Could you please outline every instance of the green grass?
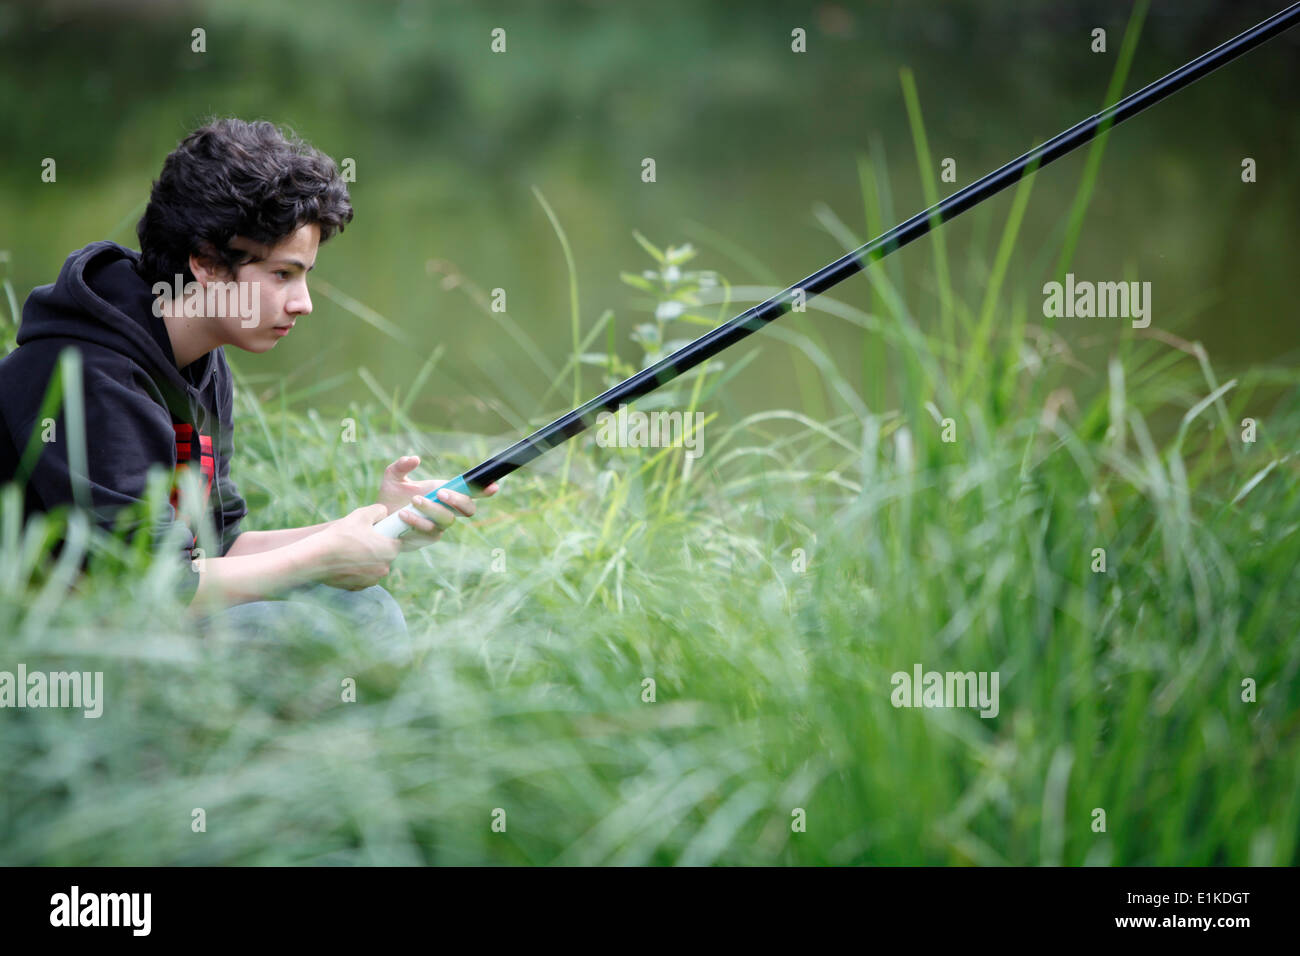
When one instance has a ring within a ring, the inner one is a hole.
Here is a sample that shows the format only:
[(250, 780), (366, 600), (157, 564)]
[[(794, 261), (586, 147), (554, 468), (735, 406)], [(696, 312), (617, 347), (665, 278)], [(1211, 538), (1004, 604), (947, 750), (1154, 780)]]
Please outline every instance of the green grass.
[[(1022, 367), (1032, 340), (1005, 341), (960, 400), (958, 442), (942, 444), (936, 422), (885, 411), (841, 416), (779, 435), (772, 417), (707, 425), (707, 455), (684, 477), (681, 450), (636, 452), (574, 443), (570, 489), (557, 501), (553, 466), (519, 473), (445, 542), (402, 559), (387, 583), (406, 607), (416, 653), (409, 667), (375, 658), (360, 638), (344, 645), (315, 642), (237, 656), (194, 639), (167, 595), (168, 565), (96, 538), (102, 564), (68, 601), (64, 574), (33, 575), (41, 548), (20, 533), (15, 496), (5, 501), (0, 609), (6, 665), (105, 671), (108, 700), (100, 720), (54, 711), (5, 711), (2, 847), (5, 863), (527, 862), (671, 863), (1296, 863), (1298, 738), (1294, 622), (1300, 619), (1300, 509), (1295, 490), (1297, 416), (1269, 418), (1258, 443), (1241, 449), (1205, 399), (1213, 392), (1195, 358), (1149, 341), (1109, 367), (1110, 386), (1075, 415), (1045, 413), (1041, 381)], [(314, 522), (362, 503), (379, 465), (410, 447), (440, 447), (444, 473), (479, 460), (493, 445), (421, 435), (391, 402), (355, 409), (361, 442), (345, 445), (315, 411), (281, 410), (242, 387), (238, 475), (260, 528)], [(890, 675), (919, 661), (932, 670), (998, 670), (1001, 714), (892, 708)], [(922, 352), (909, 404), (923, 406), (938, 389), (944, 362)], [(1158, 449), (1144, 420), (1167, 404), (1186, 412), (1185, 426)], [(1231, 424), (1268, 374), (1241, 378), (1220, 397)], [(359, 702), (341, 703), (340, 681), (358, 679)], [(190, 832), (191, 808), (206, 809), (208, 833)], [(1107, 548), (1107, 573), (1091, 572), (1092, 548)], [(916, 329), (886, 347), (926, 348)], [(1240, 701), (1244, 677), (1258, 682), (1258, 702)], [(807, 810), (807, 832), (790, 832), (793, 808)], [(488, 828), (495, 807), (507, 810), (506, 833)], [(1090, 830), (1093, 807), (1107, 811), (1106, 833)], [(641, 701), (644, 678), (657, 681), (655, 702)]]
[[(386, 658), (361, 635), (301, 638), (271, 649), (233, 651), (195, 637), (169, 591), (176, 567), (74, 522), (61, 565), (45, 554), (62, 516), (22, 521), (15, 488), (0, 500), (0, 668), (103, 670), (108, 701), (98, 721), (57, 710), (0, 711), (0, 863), (55, 864), (1283, 864), (1299, 863), (1300, 699), (1294, 643), (1300, 612), (1300, 419), (1294, 370), (1259, 365), (1222, 382), (1202, 348), (1165, 333), (1139, 336), (1120, 323), (1088, 389), (1066, 387), (1071, 352), (1031, 315), (1036, 278), (1013, 282), (1013, 253), (1034, 175), (1019, 186), (986, 275), (944, 279), (940, 315), (969, 318), (956, 342), (922, 323), (901, 294), (901, 267), (870, 268), (871, 313), (826, 296), (808, 303), (820, 320), (855, 323), (867, 341), (862, 356), (832, 356), (787, 319), (637, 405), (707, 412), (704, 457), (691, 463), (680, 449), (599, 449), (591, 432), (502, 482), (502, 491), (437, 545), (400, 558), (386, 583), (404, 606), (413, 637), (411, 661)], [(238, 376), (235, 477), (253, 512), (244, 529), (314, 524), (370, 501), (382, 465), (414, 449), (444, 478), (500, 449), (505, 439), (429, 432), (407, 415), (420, 388), (455, 386), (439, 352), (414, 383), (390, 395), (362, 368), (375, 401), (348, 409), (359, 440), (340, 442), (340, 416), (317, 411), (315, 387)], [(652, 265), (624, 276), (647, 310), (678, 303), (635, 329), (646, 363), (738, 310), (717, 273), (682, 269), (698, 251), (643, 242)], [(778, 409), (741, 418), (723, 411), (727, 384), (760, 348), (798, 350), (816, 370), (826, 415)], [(890, 675), (920, 662), (927, 670), (999, 672), (1001, 713), (892, 707)], [(554, 386), (586, 397), (636, 370), (614, 352), (611, 312), (581, 328), (574, 263), (566, 251), (573, 301), (573, 349)], [(883, 152), (859, 163), (869, 226), (891, 216)], [(93, 550), (92, 572), (68, 592), (79, 547)], [(549, 420), (532, 409), (502, 409), (526, 428)], [(1257, 442), (1241, 442), (1244, 417), (1260, 420)], [(359, 685), (355, 704), (340, 700), (346, 677)], [(857, 362), (869, 388), (854, 388), (847, 367)], [(206, 811), (206, 833), (191, 831), (193, 809)], [(1093, 572), (1093, 549), (1106, 549), (1106, 571)], [(858, 237), (827, 216), (847, 248)], [(1256, 700), (1242, 701), (1242, 680), (1256, 682)], [(958, 440), (940, 438), (950, 416)], [(1064, 241), (1077, 242), (1078, 211)]]

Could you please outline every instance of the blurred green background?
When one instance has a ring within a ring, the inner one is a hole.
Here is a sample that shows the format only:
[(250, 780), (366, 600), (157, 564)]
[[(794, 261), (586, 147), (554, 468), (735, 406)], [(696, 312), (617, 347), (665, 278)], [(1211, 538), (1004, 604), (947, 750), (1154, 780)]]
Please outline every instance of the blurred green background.
[[(10, 714), (0, 744), (0, 858), (11, 863), (802, 863), (1295, 865), (1300, 859), (1300, 687), (1294, 625), (1300, 618), (1300, 412), (1293, 296), (1298, 29), (1115, 130), (1092, 188), (1080, 188), (1091, 148), (1045, 169), (1015, 192), (987, 203), (709, 363), (707, 452), (694, 471), (670, 449), (596, 448), (591, 433), (509, 478), (502, 493), (439, 545), (401, 559), (385, 582), (407, 614), (413, 662), (386, 656), (374, 632), (304, 635), (256, 651), (200, 639), (169, 596), (180, 568), (137, 543), (91, 542), (98, 563), (69, 600), (74, 548), (49, 568), (46, 516), (22, 524), (16, 486), (0, 497), (0, 631), (10, 660), (105, 669), (115, 705), (90, 729), (76, 712)], [(211, 113), (284, 122), (336, 158), (356, 160), (355, 223), (321, 250), (311, 320), (264, 356), (231, 351), (241, 389), (234, 474), (252, 509), (245, 531), (317, 523), (372, 499), (378, 463), (435, 448), (443, 476), (482, 460), (498, 437), (569, 408), (573, 343), (614, 310), (613, 342), (626, 364), (644, 361), (636, 327), (715, 269), (735, 286), (788, 286), (926, 202), (900, 70), (912, 70), (934, 165), (954, 157), (959, 187), (1102, 107), (1130, 15), (1129, 3), (957, 3), (785, 4), (65, 4), (0, 9), (0, 251), (19, 297), (54, 277), (68, 252), (103, 237), (127, 243), (164, 155)], [(1266, 17), (1271, 3), (1153, 2), (1124, 89), (1133, 90)], [(1138, 331), (1125, 319), (1041, 319), (1042, 285), (1074, 234), (1079, 279), (1151, 281), (1153, 325)], [(890, 673), (913, 664), (1003, 675), (1002, 711), (990, 721), (958, 709), (897, 712), (888, 702)], [(633, 232), (676, 252), (685, 274), (642, 291), (619, 279), (654, 265)], [(438, 346), (447, 348), (406, 416), (382, 398), (404, 385), (403, 403)], [(569, 265), (535, 186), (570, 240), (580, 308), (573, 323)], [(943, 320), (939, 255), (945, 247), (958, 319)], [(339, 441), (334, 412), (356, 407), (358, 443)], [(646, 397), (680, 404), (703, 375)], [(508, 323), (475, 297), (505, 287)], [(339, 700), (340, 675), (357, 675), (358, 702)], [(494, 807), (511, 808), (508, 834), (488, 829)], [(959, 442), (939, 437), (940, 413), (961, 424)], [(211, 813), (211, 832), (191, 831), (192, 807)], [(1070, 218), (1076, 196), (1091, 197), (1080, 232)], [(43, 157), (58, 159), (58, 182), (39, 182)], [(789, 52), (792, 28), (807, 29), (808, 53)], [(507, 53), (488, 51), (492, 28), (507, 29)], [(1108, 53), (1089, 51), (1094, 28), (1108, 30)], [(1241, 182), (1242, 157), (1257, 160), (1258, 183)], [(587, 364), (579, 388), (596, 393), (600, 371)], [(790, 830), (792, 807), (808, 810), (807, 832)], [(1261, 423), (1257, 442), (1237, 429), (1247, 415)], [(639, 178), (645, 156), (657, 160), (657, 183)], [(193, 28), (206, 29), (206, 53), (190, 52)], [(168, 507), (160, 473), (152, 513)], [(699, 334), (674, 318), (667, 337)]]
[[(355, 159), (354, 224), (322, 249), (312, 288), (315, 314), (300, 332), (261, 357), (228, 350), (242, 373), (291, 377), (293, 387), (338, 375), (340, 384), (312, 402), (324, 412), (370, 396), (354, 369), (361, 364), (388, 388), (411, 379), (438, 342), (450, 348), (411, 410), (416, 421), (467, 432), (510, 433), (512, 423), (473, 397), (492, 397), (522, 420), (544, 421), (570, 407), (567, 386), (539, 401), (571, 348), (569, 283), (561, 249), (531, 186), (547, 197), (573, 245), (584, 331), (607, 308), (615, 309), (615, 347), (629, 360), (641, 354), (628, 337), (647, 307), (617, 276), (650, 264), (631, 236), (635, 228), (659, 245), (691, 241), (702, 251), (694, 266), (718, 271), (733, 285), (791, 285), (844, 251), (823, 223), (829, 213), (866, 241), (858, 165), (875, 144), (891, 178), (891, 223), (925, 206), (899, 78), (900, 66), (914, 70), (934, 161), (957, 160), (957, 188), (1101, 108), (1131, 7), (1127, 2), (654, 3), (468, 3), (223, 0), (219, 3), (67, 2), (0, 6), (0, 239), (20, 298), (54, 277), (68, 252), (103, 237), (137, 248), (134, 227), (163, 158), (187, 131), (213, 113), (283, 122), (338, 160)], [(1300, 35), (1282, 37), (1117, 130), (1108, 146), (1073, 268), (1077, 278), (1151, 280), (1154, 328), (1203, 341), (1225, 375), (1260, 358), (1284, 358), (1300, 345), (1290, 280), (1297, 256), (1294, 91), (1300, 87)], [(1149, 10), (1126, 93), (1273, 13), (1278, 2), (1155, 2)], [(1036, 253), (1057, 247), (1084, 164), (1083, 150), (1040, 175), (1007, 284), (1036, 308), (1051, 262)], [(813, 366), (787, 344), (766, 342), (758, 360), (726, 390), (727, 417), (778, 406), (820, 414), (807, 389)], [(954, 283), (976, 288), (987, 274), (996, 230), (1010, 207), (1010, 191), (945, 228)], [(926, 327), (939, 311), (929, 239), (898, 252), (907, 298)], [(444, 289), (439, 261), (482, 289), (506, 288), (510, 318), (538, 344), (543, 362), (458, 288)], [(817, 310), (781, 321), (847, 356), (875, 346), (855, 327)], [(1109, 350), (1130, 329), (1120, 320), (1062, 320), (1057, 331), (1078, 344)], [(401, 327), (410, 342), (388, 339), (324, 292), (322, 281)], [(851, 279), (832, 294), (858, 307), (872, 307), (867, 283)], [(1240, 182), (1242, 156), (1257, 159), (1258, 183)], [(58, 182), (40, 182), (41, 159), (57, 158)], [(1108, 30), (1108, 52), (1089, 51), (1092, 28)], [(507, 29), (507, 53), (489, 51), (492, 28)], [(793, 27), (807, 30), (808, 53), (790, 52)], [(641, 160), (656, 159), (657, 183), (641, 182)], [(191, 52), (193, 28), (206, 30), (206, 53)], [(1100, 377), (1077, 374), (1083, 391), (1100, 386)]]

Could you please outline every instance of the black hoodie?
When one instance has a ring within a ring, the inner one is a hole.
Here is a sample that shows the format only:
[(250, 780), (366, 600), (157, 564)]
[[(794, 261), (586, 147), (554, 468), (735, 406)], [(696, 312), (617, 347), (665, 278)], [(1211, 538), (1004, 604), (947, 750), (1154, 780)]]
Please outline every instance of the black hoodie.
[[(106, 529), (112, 526), (117, 508), (144, 500), (148, 467), (161, 464), (173, 477), (166, 525), (153, 531), (159, 536), (177, 521), (177, 472), (195, 462), (201, 470), (200, 483), (217, 536), (207, 553), (227, 554), (248, 508), (228, 475), (232, 450), (232, 376), (221, 346), (179, 370), (163, 319), (152, 314), (155, 298), (148, 282), (136, 271), (141, 254), (110, 241), (97, 241), (70, 255), (54, 284), (36, 287), (25, 302), (15, 350), (0, 363), (0, 487), (18, 477), (18, 463), (34, 428), (50, 377), (57, 373), (58, 353), (69, 345), (82, 354), (89, 489), (94, 520)], [(25, 509), (30, 514), (73, 502), (65, 441), (46, 442), (25, 485)], [(187, 528), (179, 558), (191, 572), (182, 576), (181, 598), (188, 604), (199, 584), (191, 563), (198, 529)], [(61, 410), (56, 417), (56, 435), (63, 436), (65, 424)]]

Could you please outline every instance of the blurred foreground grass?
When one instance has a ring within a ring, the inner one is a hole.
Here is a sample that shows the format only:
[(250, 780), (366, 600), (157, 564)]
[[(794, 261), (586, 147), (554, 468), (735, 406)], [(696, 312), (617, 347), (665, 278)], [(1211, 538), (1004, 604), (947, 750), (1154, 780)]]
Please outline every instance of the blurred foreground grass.
[[(246, 863), (1296, 863), (1300, 747), (1295, 641), (1300, 609), (1295, 390), (1245, 446), (1237, 429), (1257, 388), (1281, 377), (1264, 370), (1221, 384), (1202, 357), (1153, 338), (1124, 340), (1096, 399), (1075, 409), (1061, 391), (1044, 392), (1058, 339), (1026, 322), (1022, 302), (975, 362), (946, 353), (898, 302), (889, 320), (851, 316), (880, 330), (883, 360), (906, 381), (903, 405), (920, 414), (860, 408), (817, 423), (793, 411), (705, 426), (705, 454), (686, 475), (683, 450), (597, 448), (591, 433), (504, 481), (501, 493), (436, 546), (403, 557), (386, 583), (404, 605), (414, 639), (412, 663), (383, 659), (366, 641), (306, 640), (266, 652), (203, 644), (168, 597), (169, 565), (95, 535), (99, 563), (70, 599), (58, 574), (43, 573), (38, 521), (23, 536), (12, 487), (0, 520), (0, 669), (104, 671), (107, 698), (101, 719), (55, 710), (5, 710), (0, 738), (0, 859), (9, 864)], [(496, 443), (420, 434), (393, 400), (355, 409), (360, 442), (339, 443), (337, 424), (260, 398), (246, 383), (239, 391), (237, 480), (255, 508), (246, 528), (309, 524), (369, 501), (380, 466), (408, 450), (437, 448), (443, 477), (480, 460)], [(891, 673), (925, 669), (1000, 672), (1000, 713), (891, 707)], [(681, 409), (698, 384), (725, 375), (712, 365), (707, 377), (675, 383), (660, 401)], [(1146, 420), (1172, 406), (1182, 424), (1158, 447)], [(928, 408), (958, 422), (952, 444)], [(767, 430), (783, 416), (800, 426), (788, 437)], [(345, 677), (357, 679), (357, 702), (341, 702)], [(202, 807), (208, 830), (191, 832), (191, 810)], [(794, 808), (806, 811), (807, 832), (791, 832)], [(1257, 701), (1241, 701), (1244, 678), (1257, 682)], [(872, 269), (871, 280), (888, 301), (886, 273)], [(1092, 571), (1096, 547), (1106, 548), (1106, 572)], [(490, 829), (496, 807), (506, 811), (506, 832)], [(1106, 810), (1106, 832), (1093, 832), (1094, 808)], [(655, 702), (643, 701), (644, 679), (655, 680)]]

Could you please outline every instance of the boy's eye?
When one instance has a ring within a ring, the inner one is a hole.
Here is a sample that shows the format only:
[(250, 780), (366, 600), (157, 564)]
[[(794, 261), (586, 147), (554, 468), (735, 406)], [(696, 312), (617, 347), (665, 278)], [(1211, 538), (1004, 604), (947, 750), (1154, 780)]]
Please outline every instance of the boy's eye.
[(274, 274), (279, 277), (287, 278), (289, 276), (289, 272), (285, 270), (277, 270)]

